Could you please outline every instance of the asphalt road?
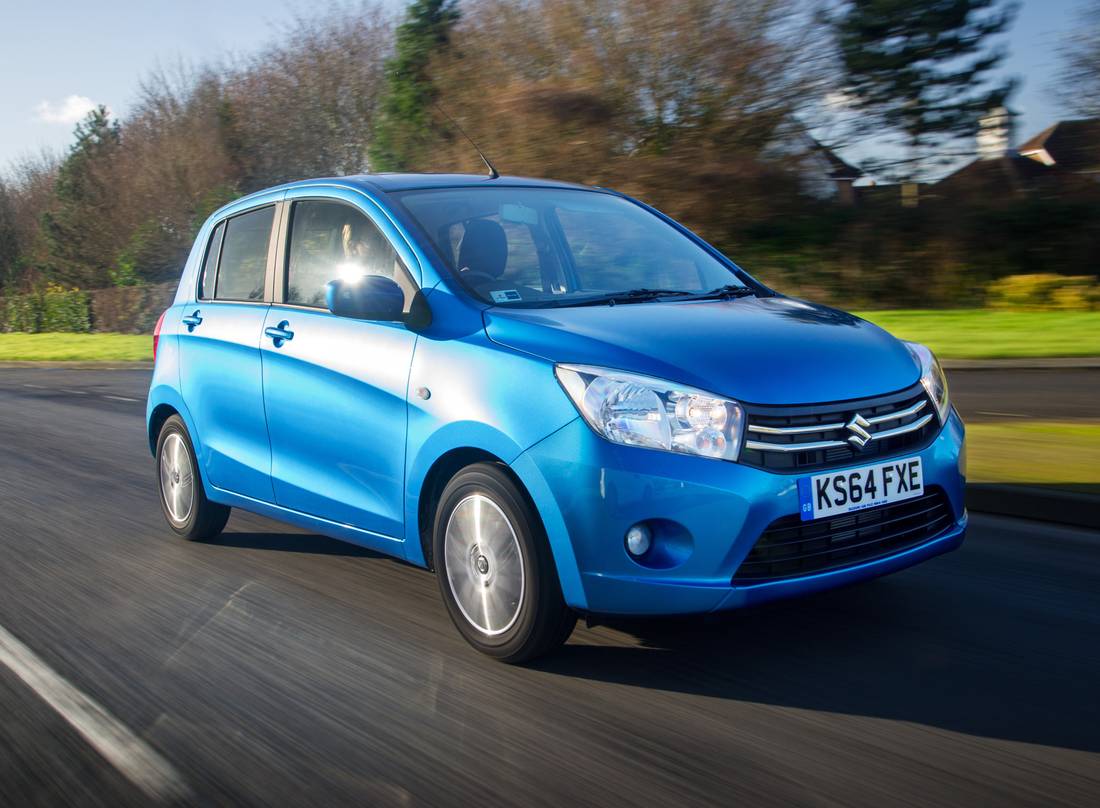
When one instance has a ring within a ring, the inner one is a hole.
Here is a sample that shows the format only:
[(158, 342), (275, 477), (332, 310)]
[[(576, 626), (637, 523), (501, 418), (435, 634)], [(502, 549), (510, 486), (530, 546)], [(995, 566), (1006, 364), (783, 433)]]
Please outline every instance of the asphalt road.
[(1008, 369), (947, 371), (952, 399), (966, 421), (998, 421), (1015, 418), (1038, 420), (1070, 420), (1083, 419), (1100, 420), (1100, 368), (1012, 370)]
[(531, 668), (508, 668), (469, 651), (448, 621), (430, 573), (257, 517), (236, 513), (220, 543), (190, 544), (168, 533), (158, 508), (142, 422), (145, 373), (45, 370), (0, 370), (0, 662), (15, 637), (42, 667), (97, 704), (102, 714), (170, 770), (172, 788), (143, 790), (60, 716), (78, 705), (50, 680), (16, 675), (11, 663), (0, 665), (0, 805), (129, 805), (164, 800), (206, 804), (838, 805), (1098, 805), (1100, 797), (1100, 534), (977, 516), (965, 548), (891, 577), (805, 600), (709, 620), (625, 622), (578, 631), (562, 653)]

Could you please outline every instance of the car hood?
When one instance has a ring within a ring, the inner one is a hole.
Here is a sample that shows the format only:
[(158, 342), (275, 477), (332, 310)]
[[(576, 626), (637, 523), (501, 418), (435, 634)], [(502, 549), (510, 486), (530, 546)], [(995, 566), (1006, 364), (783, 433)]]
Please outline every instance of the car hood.
[(919, 380), (919, 366), (904, 344), (874, 324), (834, 309), (784, 297), (747, 297), (729, 300), (646, 303), (546, 309), (489, 308), (484, 315), (487, 334), (494, 342), (560, 363), (588, 364), (656, 376), (750, 403), (788, 405), (830, 402), (879, 395), (908, 387)]

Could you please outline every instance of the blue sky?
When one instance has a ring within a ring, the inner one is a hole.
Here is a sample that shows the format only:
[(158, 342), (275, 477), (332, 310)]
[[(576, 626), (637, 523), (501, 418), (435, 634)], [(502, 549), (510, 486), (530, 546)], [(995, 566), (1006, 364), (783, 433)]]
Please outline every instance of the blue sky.
[[(0, 169), (24, 154), (44, 148), (59, 149), (70, 143), (73, 125), (90, 103), (103, 103), (122, 116), (134, 99), (141, 77), (160, 64), (199, 63), (249, 54), (277, 36), (281, 27), (322, 4), (313, 0), (111, 0), (107, 4), (58, 0), (13, 0), (4, 13), (4, 24), (0, 30)], [(1057, 50), (1061, 39), (1075, 24), (1075, 11), (1085, 0), (1026, 0), (1007, 43), (1012, 51), (1005, 70), (1025, 80), (1013, 106), (1022, 113), (1017, 135), (1027, 137), (1065, 114), (1049, 90), (1057, 68)], [(387, 5), (400, 9), (402, 0), (387, 0)]]

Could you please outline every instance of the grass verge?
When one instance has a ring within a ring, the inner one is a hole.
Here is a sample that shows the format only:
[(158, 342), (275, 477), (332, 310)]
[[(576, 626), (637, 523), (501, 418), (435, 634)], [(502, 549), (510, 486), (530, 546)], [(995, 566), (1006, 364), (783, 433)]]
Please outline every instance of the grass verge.
[[(897, 310), (864, 312), (859, 314), (901, 338), (926, 343), (942, 358), (971, 359), (1100, 356), (1100, 312), (1038, 312), (971, 309), (967, 310)], [(13, 334), (0, 334), (0, 361), (119, 361), (151, 359), (151, 340), (150, 336), (113, 334)]]
[(8, 333), (0, 335), (0, 361), (64, 361), (111, 362), (152, 360), (152, 336), (108, 333), (82, 334), (72, 333), (43, 333), (39, 334)]
[(1007, 421), (992, 423), (973, 423), (967, 425), (968, 460), (968, 482), (1001, 483), (1049, 487), (1100, 495), (1100, 422), (1057, 422)]
[(900, 338), (925, 343), (941, 358), (970, 359), (1100, 356), (1100, 312), (1003, 311), (980, 309), (960, 310), (900, 310), (863, 312), (858, 315), (879, 325)]

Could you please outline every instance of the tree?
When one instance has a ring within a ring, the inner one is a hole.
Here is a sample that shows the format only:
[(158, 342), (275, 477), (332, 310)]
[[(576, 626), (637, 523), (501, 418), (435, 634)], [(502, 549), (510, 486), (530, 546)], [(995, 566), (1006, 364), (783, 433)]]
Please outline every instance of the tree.
[[(792, 0), (476, 0), (467, 0), (449, 48), (431, 62), (430, 75), (443, 105), (504, 172), (616, 187), (645, 199), (731, 249), (748, 241), (744, 231), (755, 222), (784, 218), (777, 208), (799, 198), (789, 160), (773, 157), (768, 149), (796, 128), (799, 107), (815, 96), (815, 83), (823, 72), (813, 23)], [(463, 139), (439, 137), (431, 150), (437, 164), (481, 171), (477, 154)]]
[(1081, 12), (1079, 23), (1060, 52), (1062, 64), (1056, 89), (1067, 107), (1083, 117), (1100, 117), (1100, 0), (1092, 0), (1092, 4)]
[(378, 171), (423, 168), (431, 145), (437, 137), (432, 128), (437, 91), (432, 81), (429, 70), (430, 64), (449, 44), (452, 29), (460, 17), (456, 0), (415, 0), (407, 9), (405, 20), (396, 30), (395, 55), (386, 64), (387, 84), (369, 153), (372, 170)]
[(16, 211), (15, 204), (7, 184), (0, 178), (0, 294), (3, 294), (4, 288), (13, 284), (16, 280), (16, 269), (19, 258), (19, 240), (15, 221), (16, 217)]
[(367, 168), (367, 151), (384, 86), (384, 63), (392, 53), (393, 25), (378, 3), (364, 1), (352, 5), (334, 5), (326, 14), (296, 19), (279, 40), (248, 61), (245, 69), (225, 80), (225, 111), (231, 151), (241, 167), (242, 190), (251, 190), (305, 177), (362, 173)]
[(981, 117), (994, 108), (1005, 107), (1015, 87), (1014, 79), (994, 81), (990, 74), (1004, 61), (1004, 51), (990, 47), (990, 38), (1006, 31), (1014, 18), (1017, 5), (996, 0), (928, 0), (916, 4), (910, 0), (845, 0), (838, 13), (826, 18), (836, 37), (843, 77), (842, 93), (847, 107), (859, 118), (863, 134), (880, 136), (883, 128), (901, 134), (905, 157), (879, 163), (904, 180), (918, 175), (939, 163), (948, 163), (973, 150), (969, 143), (960, 147), (961, 139), (975, 136)]
[(0, 286), (6, 287), (7, 294), (22, 291), (33, 286), (38, 279), (46, 248), (41, 231), (43, 214), (51, 204), (60, 160), (52, 151), (43, 151), (37, 154), (26, 154), (8, 166), (0, 186), (0, 243)]
[(43, 217), (43, 229), (50, 253), (52, 274), (64, 281), (93, 287), (104, 281), (113, 256), (110, 228), (105, 226), (103, 215), (116, 201), (109, 178), (111, 162), (120, 149), (121, 129), (119, 122), (111, 120), (107, 108), (102, 105), (91, 111), (77, 126), (74, 133), (76, 140), (59, 169), (54, 189), (54, 203)]

